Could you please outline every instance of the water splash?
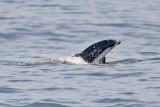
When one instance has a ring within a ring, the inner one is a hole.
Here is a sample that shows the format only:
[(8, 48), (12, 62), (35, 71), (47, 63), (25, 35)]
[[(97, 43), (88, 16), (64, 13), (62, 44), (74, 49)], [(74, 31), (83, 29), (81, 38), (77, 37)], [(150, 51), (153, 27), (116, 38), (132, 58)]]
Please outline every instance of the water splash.
[(44, 59), (44, 58), (39, 60), (39, 61), (24, 62), (18, 62), (14, 61), (16, 62), (6, 61), (7, 62), (4, 61), (0, 62), (0, 65), (11, 65), (26, 66), (31, 66), (38, 65), (53, 64), (62, 64), (66, 63), (81, 64), (88, 64), (84, 61), (83, 60), (83, 59), (79, 57), (75, 57), (69, 56), (70, 57), (65, 57), (50, 59)]
[[(51, 59), (42, 59), (38, 61), (24, 62), (12, 62), (8, 61), (4, 62), (6, 61), (2, 61), (1, 60), (0, 65), (11, 65), (26, 66), (31, 66), (38, 65), (53, 64), (63, 64), (67, 63), (78, 64), (88, 64), (88, 63), (84, 61), (81, 57), (77, 57), (70, 56), (66, 57), (63, 57)], [(133, 58), (129, 58), (127, 59), (115, 61), (107, 62), (104, 64), (93, 64), (96, 65), (102, 66), (105, 65), (103, 66), (109, 65), (111, 66), (112, 64), (112, 66), (117, 64), (119, 63), (124, 64), (133, 63), (137, 63), (147, 61), (158, 61), (159, 63), (160, 58), (155, 58), (139, 59)]]
[(64, 57), (57, 59), (61, 62), (65, 62), (77, 64), (86, 64), (88, 63), (84, 61), (81, 57), (76, 57), (70, 56), (68, 57)]

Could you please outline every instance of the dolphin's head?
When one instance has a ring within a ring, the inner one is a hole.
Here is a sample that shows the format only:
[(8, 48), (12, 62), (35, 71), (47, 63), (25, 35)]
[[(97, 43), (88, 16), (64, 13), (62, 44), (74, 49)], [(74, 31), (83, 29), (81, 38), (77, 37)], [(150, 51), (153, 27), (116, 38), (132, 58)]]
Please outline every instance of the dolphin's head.
[(122, 42), (115, 40), (105, 40), (98, 42), (90, 46), (83, 51), (79, 54), (75, 55), (76, 56), (81, 56), (86, 62), (94, 64), (100, 63), (100, 62), (104, 57), (105, 59), (105, 55), (112, 49), (116, 46), (120, 44)]

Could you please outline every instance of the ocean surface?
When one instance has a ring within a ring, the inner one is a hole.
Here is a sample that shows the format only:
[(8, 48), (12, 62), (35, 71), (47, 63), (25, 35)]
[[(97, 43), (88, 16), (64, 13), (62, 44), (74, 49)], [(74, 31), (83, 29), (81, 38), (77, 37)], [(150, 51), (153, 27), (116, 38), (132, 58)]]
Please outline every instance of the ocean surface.
[[(0, 0), (0, 107), (160, 107), (160, 0)], [(79, 53), (92, 44), (99, 41), (109, 39), (121, 40), (121, 44), (113, 49), (111, 52), (106, 55), (106, 64), (93, 65), (84, 63), (78, 59), (74, 59), (70, 56)]]

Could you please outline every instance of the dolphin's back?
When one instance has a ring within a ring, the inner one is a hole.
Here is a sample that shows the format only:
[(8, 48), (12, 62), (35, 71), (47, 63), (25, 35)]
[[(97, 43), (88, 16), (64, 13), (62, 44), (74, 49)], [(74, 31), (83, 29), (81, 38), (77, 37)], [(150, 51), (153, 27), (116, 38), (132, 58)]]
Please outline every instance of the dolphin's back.
[(93, 63), (91, 62), (96, 63), (94, 62), (99, 63), (105, 63), (105, 56), (118, 42), (115, 40), (104, 40), (93, 44), (84, 50), (79, 54), (76, 54), (75, 57), (79, 57), (79, 56), (83, 58), (87, 63)]

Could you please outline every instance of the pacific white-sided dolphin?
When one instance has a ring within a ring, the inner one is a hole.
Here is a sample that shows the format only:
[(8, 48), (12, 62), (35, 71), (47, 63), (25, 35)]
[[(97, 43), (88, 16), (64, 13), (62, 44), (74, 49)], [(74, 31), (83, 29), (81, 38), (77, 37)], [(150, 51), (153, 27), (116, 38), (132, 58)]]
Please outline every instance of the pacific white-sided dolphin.
[(115, 40), (104, 40), (93, 44), (80, 53), (75, 55), (74, 57), (81, 57), (85, 62), (93, 64), (97, 64), (101, 63), (99, 64), (105, 63), (105, 55), (116, 46), (120, 44), (122, 42)]

